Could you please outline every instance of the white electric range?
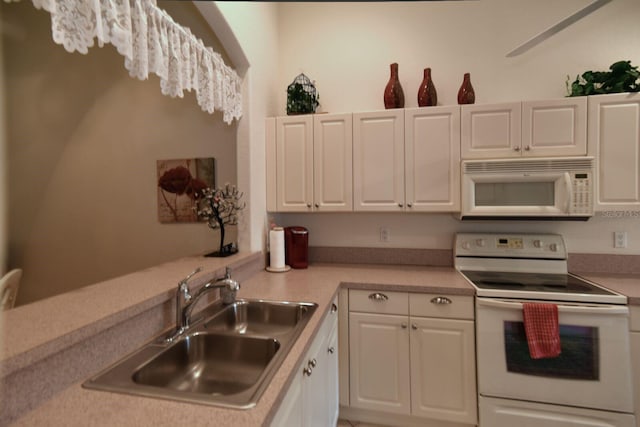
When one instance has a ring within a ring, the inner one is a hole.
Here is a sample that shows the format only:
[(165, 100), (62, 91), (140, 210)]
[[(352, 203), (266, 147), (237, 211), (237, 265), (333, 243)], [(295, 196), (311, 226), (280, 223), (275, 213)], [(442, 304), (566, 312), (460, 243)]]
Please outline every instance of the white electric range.
[[(553, 234), (483, 233), (459, 233), (455, 240), (455, 266), (476, 289), (476, 334), (480, 427), (524, 426), (549, 427), (572, 427), (577, 425), (635, 427), (629, 344), (628, 310), (626, 297), (567, 272), (568, 252), (562, 236)], [(533, 360), (529, 355), (523, 321), (522, 306), (524, 302), (543, 302), (557, 305), (560, 328), (561, 352), (559, 357)]]

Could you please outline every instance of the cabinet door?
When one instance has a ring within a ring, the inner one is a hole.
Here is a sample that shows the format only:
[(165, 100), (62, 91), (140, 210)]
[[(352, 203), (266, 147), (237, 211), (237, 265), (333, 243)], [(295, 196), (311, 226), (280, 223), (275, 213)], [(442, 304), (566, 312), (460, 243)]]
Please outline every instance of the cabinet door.
[(404, 207), (404, 110), (400, 109), (366, 113), (353, 114), (353, 173), (354, 195), (354, 210), (363, 211), (401, 211)]
[(484, 105), (462, 105), (461, 110), (461, 151), (463, 159), (498, 158), (520, 157), (521, 145), (521, 102)]
[(522, 102), (522, 152), (524, 156), (583, 156), (587, 154), (587, 97), (573, 97), (560, 99)]
[(336, 323), (329, 335), (327, 348), (324, 348), (327, 360), (327, 370), (328, 372), (326, 377), (327, 383), (326, 393), (327, 399), (327, 407), (328, 423), (325, 425), (333, 426), (337, 425), (339, 410), (339, 365), (338, 356), (339, 352), (338, 337), (338, 326)]
[(411, 399), (412, 415), (460, 423), (477, 424), (477, 406), (474, 337), (474, 322), (470, 321), (411, 317)]
[(351, 407), (400, 414), (410, 414), (410, 393), (409, 336), (406, 316), (385, 315), (351, 312), (349, 324), (350, 336), (350, 399)]
[(299, 427), (303, 425), (303, 410), (302, 387), (303, 375), (301, 369), (298, 370), (290, 387), (284, 398), (282, 403), (270, 425), (273, 427)]
[(314, 120), (314, 193), (314, 209), (318, 211), (349, 211), (353, 210), (352, 155), (352, 114), (331, 114), (329, 115), (315, 115)]
[(597, 176), (595, 194), (595, 210), (640, 210), (640, 94), (610, 94), (612, 95), (589, 96), (589, 135), (590, 153), (594, 153), (596, 160)]
[(311, 210), (313, 198), (313, 124), (312, 116), (295, 116), (293, 117), (277, 117), (276, 122), (276, 167), (277, 171), (276, 190), (277, 210), (281, 212), (306, 212)]
[(440, 211), (451, 212), (460, 210), (460, 106), (444, 107), (417, 108), (405, 110), (405, 195), (407, 210), (412, 211)]

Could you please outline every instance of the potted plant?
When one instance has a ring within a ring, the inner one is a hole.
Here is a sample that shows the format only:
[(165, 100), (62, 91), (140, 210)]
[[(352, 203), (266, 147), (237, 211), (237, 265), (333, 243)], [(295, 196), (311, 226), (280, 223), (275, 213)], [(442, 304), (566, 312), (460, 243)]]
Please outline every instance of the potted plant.
[(637, 66), (632, 66), (630, 61), (617, 61), (609, 67), (609, 71), (587, 71), (570, 83), (570, 77), (567, 75), (567, 88), (568, 96), (582, 96), (613, 93), (628, 92), (640, 92), (640, 72)]

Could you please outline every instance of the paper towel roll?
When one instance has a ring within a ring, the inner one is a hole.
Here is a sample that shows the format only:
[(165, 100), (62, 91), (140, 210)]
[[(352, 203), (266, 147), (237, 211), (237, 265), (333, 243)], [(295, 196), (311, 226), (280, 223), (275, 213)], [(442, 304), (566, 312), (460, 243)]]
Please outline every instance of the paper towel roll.
[(270, 246), (270, 268), (285, 268), (285, 256), (284, 233), (284, 229), (281, 227), (274, 227), (270, 232), (269, 236)]

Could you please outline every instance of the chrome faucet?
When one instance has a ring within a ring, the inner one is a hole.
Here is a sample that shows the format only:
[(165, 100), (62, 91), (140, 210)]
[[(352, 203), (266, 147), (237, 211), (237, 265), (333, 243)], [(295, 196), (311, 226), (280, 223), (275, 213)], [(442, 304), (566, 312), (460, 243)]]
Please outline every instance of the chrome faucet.
[(211, 280), (205, 284), (193, 295), (189, 291), (188, 284), (188, 280), (203, 269), (199, 267), (179, 282), (176, 297), (176, 331), (165, 341), (169, 342), (173, 341), (182, 334), (190, 327), (191, 319), (191, 314), (196, 304), (203, 295), (214, 289), (220, 289), (220, 294), (223, 304), (232, 304), (235, 300), (236, 294), (240, 287), (239, 282), (231, 278), (231, 270), (228, 266), (224, 277)]

